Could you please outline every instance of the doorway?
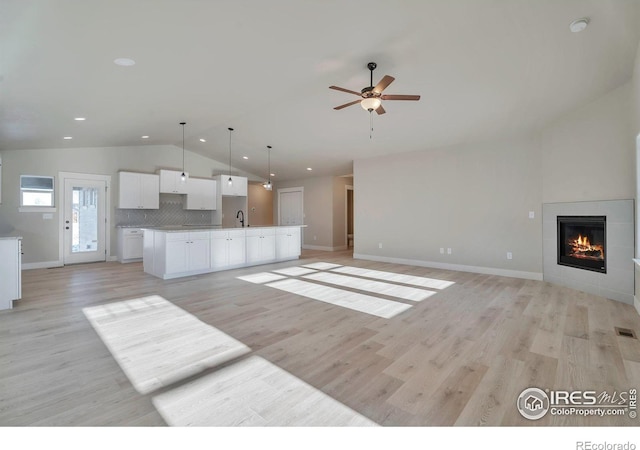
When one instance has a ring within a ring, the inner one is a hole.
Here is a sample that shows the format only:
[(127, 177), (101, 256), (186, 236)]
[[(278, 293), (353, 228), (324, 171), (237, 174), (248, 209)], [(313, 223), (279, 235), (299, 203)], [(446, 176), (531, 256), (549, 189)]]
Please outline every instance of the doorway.
[(354, 247), (354, 191), (353, 186), (346, 185), (345, 188), (345, 206), (346, 210), (345, 215), (346, 221), (345, 226), (346, 240), (348, 249)]
[(61, 174), (60, 178), (63, 188), (62, 217), (62, 264), (73, 264), (106, 261), (107, 257), (108, 229), (107, 205), (108, 201), (106, 195), (110, 177), (93, 175), (71, 174), (66, 175)]

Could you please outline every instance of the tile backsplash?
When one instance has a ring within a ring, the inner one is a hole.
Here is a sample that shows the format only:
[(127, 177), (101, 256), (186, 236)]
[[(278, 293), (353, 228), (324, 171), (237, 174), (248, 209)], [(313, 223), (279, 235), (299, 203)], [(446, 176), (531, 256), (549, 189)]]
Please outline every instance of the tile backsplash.
[(188, 225), (208, 225), (212, 224), (213, 216), (213, 211), (183, 210), (183, 204), (184, 196), (172, 194), (160, 194), (160, 207), (158, 210), (122, 209), (115, 209), (115, 226), (155, 226)]

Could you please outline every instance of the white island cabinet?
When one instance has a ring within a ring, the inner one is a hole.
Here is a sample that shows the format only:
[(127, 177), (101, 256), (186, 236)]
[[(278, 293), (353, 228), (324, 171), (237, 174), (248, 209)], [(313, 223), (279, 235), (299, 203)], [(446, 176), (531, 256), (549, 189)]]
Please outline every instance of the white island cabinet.
[[(184, 227), (144, 228), (143, 268), (145, 272), (164, 279), (168, 279), (255, 265), (295, 259), (300, 256), (300, 226), (292, 227), (255, 227), (223, 229), (214, 226), (195, 229), (190, 226), (188, 232)], [(281, 249), (277, 251), (277, 238), (281, 234)]]
[(13, 301), (20, 299), (22, 294), (21, 283), (22, 240), (22, 237), (0, 237), (0, 310), (5, 309), (11, 309), (13, 306)]
[(246, 237), (244, 229), (232, 229), (230, 230), (215, 230), (211, 232), (211, 270), (222, 270), (246, 265)]
[(301, 236), (300, 227), (295, 227), (287, 226), (285, 227), (278, 227), (276, 230), (276, 258), (280, 260), (295, 258), (299, 257), (301, 252)]
[(256, 264), (273, 261), (276, 259), (275, 228), (261, 228), (251, 228), (247, 229), (247, 237), (246, 241), (247, 251), (247, 264)]
[(154, 261), (150, 264), (143, 260), (144, 269), (154, 275), (166, 279), (209, 272), (210, 268), (210, 231), (172, 232), (163, 232), (144, 229), (145, 241), (145, 247), (152, 240), (147, 239), (147, 235), (153, 235), (153, 251), (146, 251), (151, 249), (143, 248), (143, 258), (152, 257)]

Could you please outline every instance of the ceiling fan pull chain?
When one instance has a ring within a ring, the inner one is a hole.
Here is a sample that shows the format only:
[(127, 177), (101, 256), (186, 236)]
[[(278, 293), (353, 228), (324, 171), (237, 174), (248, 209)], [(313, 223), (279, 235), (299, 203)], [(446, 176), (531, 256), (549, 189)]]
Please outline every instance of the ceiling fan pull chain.
[(372, 139), (373, 127), (373, 116), (372, 114), (373, 110), (369, 110), (370, 116), (370, 139)]

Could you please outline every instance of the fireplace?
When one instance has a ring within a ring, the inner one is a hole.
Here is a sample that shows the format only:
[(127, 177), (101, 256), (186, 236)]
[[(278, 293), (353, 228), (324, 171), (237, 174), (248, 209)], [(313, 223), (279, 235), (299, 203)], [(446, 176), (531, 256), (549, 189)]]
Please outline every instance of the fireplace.
[(606, 273), (606, 216), (557, 216), (557, 264), (602, 273)]

